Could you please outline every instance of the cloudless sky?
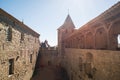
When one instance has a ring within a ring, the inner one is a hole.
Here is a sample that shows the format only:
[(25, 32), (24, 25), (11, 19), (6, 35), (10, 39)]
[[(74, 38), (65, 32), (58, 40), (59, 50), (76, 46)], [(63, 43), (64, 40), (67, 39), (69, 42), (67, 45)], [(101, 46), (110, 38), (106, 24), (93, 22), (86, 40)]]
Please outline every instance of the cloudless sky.
[(1, 8), (16, 18), (21, 21), (23, 20), (25, 24), (40, 34), (40, 41), (48, 40), (48, 43), (52, 46), (57, 45), (57, 30), (64, 22), (64, 21), (68, 14), (68, 10), (69, 8), (69, 13), (74, 23), (76, 28), (80, 28), (81, 26), (85, 24), (92, 19), (96, 17), (106, 10), (108, 9), (119, 1), (120, 0), (0, 0), (0, 8)]

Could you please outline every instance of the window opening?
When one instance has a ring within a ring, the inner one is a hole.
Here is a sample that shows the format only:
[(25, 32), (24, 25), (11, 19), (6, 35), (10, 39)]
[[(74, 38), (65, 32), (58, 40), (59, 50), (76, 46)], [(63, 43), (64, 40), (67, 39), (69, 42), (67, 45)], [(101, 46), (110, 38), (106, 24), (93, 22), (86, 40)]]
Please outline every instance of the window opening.
[(7, 40), (7, 41), (11, 41), (12, 39), (12, 28), (10, 27), (9, 26), (6, 32)]
[(30, 54), (30, 63), (32, 63), (32, 54)]
[(25, 40), (24, 39), (24, 33), (21, 33), (21, 41)]
[(9, 59), (9, 75), (14, 74), (14, 59)]
[(118, 48), (120, 48), (120, 34), (118, 34), (117, 38)]

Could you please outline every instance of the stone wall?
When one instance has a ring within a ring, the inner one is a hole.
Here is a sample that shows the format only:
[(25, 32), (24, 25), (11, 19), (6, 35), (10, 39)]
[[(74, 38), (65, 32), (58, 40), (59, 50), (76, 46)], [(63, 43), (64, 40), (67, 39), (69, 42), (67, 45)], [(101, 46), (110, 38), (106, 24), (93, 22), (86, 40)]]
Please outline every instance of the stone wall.
[(120, 78), (120, 51), (116, 51), (102, 50), (98, 50), (82, 49), (66, 48), (65, 51), (64, 59), (63, 61), (63, 65), (66, 69), (70, 78), (70, 80), (119, 80)]
[[(66, 69), (69, 75), (70, 79), (71, 80), (119, 80), (120, 78), (120, 50), (120, 46), (119, 48), (120, 43), (118, 40), (118, 39), (120, 35), (120, 2), (117, 3), (110, 8), (95, 18), (84, 25), (67, 36), (63, 37), (60, 37), (63, 39), (57, 38), (64, 41), (60, 42), (58, 42), (61, 46), (61, 48), (59, 52), (62, 66)], [(70, 25), (65, 25), (63, 30), (62, 28), (60, 33), (59, 31), (58, 33), (61, 34), (66, 30), (64, 29)], [(68, 34), (68, 32), (64, 33), (66, 34)], [(62, 51), (62, 55), (61, 53)]]
[(0, 80), (30, 80), (31, 77), (35, 66), (36, 58), (38, 54), (39, 50), (39, 34), (36, 33), (21, 22), (16, 19), (7, 13), (0, 9)]
[(46, 66), (51, 65), (57, 65), (59, 62), (58, 50), (56, 49), (57, 50), (52, 49), (42, 48), (40, 50), (40, 56), (41, 56), (39, 60), (40, 63), (38, 63), (38, 66), (42, 65)]

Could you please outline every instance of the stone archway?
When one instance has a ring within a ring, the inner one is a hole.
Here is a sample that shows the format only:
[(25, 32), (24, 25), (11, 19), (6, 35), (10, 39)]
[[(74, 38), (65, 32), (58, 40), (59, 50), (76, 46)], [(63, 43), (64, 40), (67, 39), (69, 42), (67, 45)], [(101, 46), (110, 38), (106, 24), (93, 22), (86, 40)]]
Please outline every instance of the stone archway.
[(78, 43), (79, 41), (79, 48), (84, 49), (85, 47), (85, 40), (84, 35), (80, 35), (79, 39)]
[(86, 45), (85, 47), (88, 49), (93, 49), (94, 47), (94, 43), (93, 45), (94, 41), (93, 34), (90, 32), (89, 31), (86, 35), (86, 43), (85, 41)]
[(120, 33), (120, 20), (117, 21), (116, 21), (110, 26), (109, 33), (109, 49), (114, 50), (118, 49), (118, 36)]
[(95, 39), (95, 45), (96, 49), (107, 49), (107, 34), (106, 30), (102, 27), (103, 28), (99, 28), (96, 30)]

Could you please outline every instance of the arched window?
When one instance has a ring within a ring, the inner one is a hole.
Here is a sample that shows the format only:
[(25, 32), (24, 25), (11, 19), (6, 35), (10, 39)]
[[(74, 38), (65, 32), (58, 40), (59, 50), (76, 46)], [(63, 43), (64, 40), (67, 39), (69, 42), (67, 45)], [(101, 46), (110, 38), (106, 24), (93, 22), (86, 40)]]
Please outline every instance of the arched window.
[(86, 45), (86, 47), (85, 45), (86, 49), (93, 49), (94, 45), (94, 43), (93, 45), (94, 41), (93, 34), (90, 32), (89, 31), (86, 35), (86, 43), (85, 41)]
[(118, 49), (119, 51), (120, 46), (119, 48), (120, 42), (120, 20), (117, 21), (116, 21), (110, 26), (109, 35), (109, 40), (108, 38), (109, 42), (109, 49), (113, 50), (117, 50)]

